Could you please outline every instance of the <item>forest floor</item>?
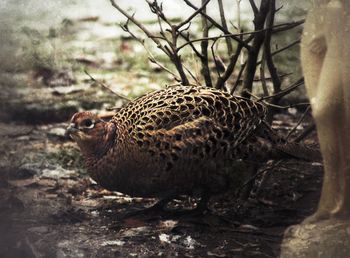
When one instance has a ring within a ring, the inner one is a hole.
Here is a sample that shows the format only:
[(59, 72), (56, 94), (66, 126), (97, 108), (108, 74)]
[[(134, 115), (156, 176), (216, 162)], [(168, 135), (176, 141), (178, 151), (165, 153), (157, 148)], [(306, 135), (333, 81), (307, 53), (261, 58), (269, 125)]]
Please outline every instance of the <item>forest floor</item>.
[[(1, 72), (0, 143), (0, 257), (235, 257), (277, 257), (285, 228), (300, 222), (315, 210), (319, 198), (323, 168), (321, 163), (297, 160), (271, 161), (261, 166), (249, 199), (244, 202), (238, 201), (229, 194), (213, 199), (210, 204), (211, 212), (198, 217), (162, 212), (123, 218), (128, 212), (142, 209), (156, 203), (154, 199), (131, 198), (120, 193), (104, 190), (89, 178), (84, 169), (82, 158), (75, 144), (64, 135), (69, 118), (76, 111), (84, 109), (104, 110), (109, 107), (122, 105), (123, 101), (89, 80), (82, 68), (92, 71), (98, 79), (105, 79), (117, 91), (132, 98), (150, 90), (159, 89), (164, 81), (169, 81), (169, 77), (145, 61), (147, 56), (139, 54), (138, 49), (127, 40), (103, 39), (93, 35), (88, 38), (80, 36), (91, 29), (92, 18), (81, 21), (65, 21), (65, 44), (69, 44), (70, 56), (64, 61), (75, 65), (68, 68), (63, 64), (49, 66), (41, 61), (41, 65), (35, 64), (29, 70)], [(284, 135), (296, 125), (302, 114), (300, 110), (294, 109), (275, 116), (273, 127)], [(193, 200), (185, 199), (172, 202), (173, 207), (194, 205)], [(300, 133), (311, 121), (309, 116), (297, 129), (294, 136)], [(317, 142), (315, 132), (306, 139), (309, 143)], [(103, 27), (94, 23), (98, 32)], [(96, 49), (96, 41), (102, 46)], [(105, 24), (104, 29), (112, 27)], [(83, 44), (86, 48), (81, 50)]]

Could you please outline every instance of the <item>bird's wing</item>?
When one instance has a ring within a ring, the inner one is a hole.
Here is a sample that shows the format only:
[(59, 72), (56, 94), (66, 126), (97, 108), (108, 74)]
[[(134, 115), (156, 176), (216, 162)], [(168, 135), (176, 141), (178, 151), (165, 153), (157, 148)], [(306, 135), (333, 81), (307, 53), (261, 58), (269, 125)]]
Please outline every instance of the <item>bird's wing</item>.
[(148, 130), (140, 131), (135, 137), (135, 141), (144, 152), (147, 152), (158, 160), (164, 160), (165, 170), (169, 170), (177, 160), (203, 160), (215, 158), (231, 159), (236, 157), (239, 158), (240, 152), (239, 144), (251, 134), (256, 125), (249, 127), (245, 133), (241, 132), (220, 124), (214, 119), (206, 116), (202, 116), (196, 119), (179, 125), (169, 129)]
[[(266, 108), (261, 104), (248, 99), (241, 98), (215, 89), (203, 87), (183, 87), (179, 88), (174, 88), (152, 93), (138, 99), (127, 108), (123, 110), (119, 116), (124, 116), (130, 127), (130, 132), (136, 133), (149, 130), (159, 130), (161, 129), (170, 130), (178, 126), (193, 122), (198, 119), (209, 118), (220, 128), (224, 129), (227, 128), (234, 133), (238, 143), (245, 139), (245, 137), (251, 133), (261, 121), (264, 117), (266, 113)], [(197, 125), (196, 121), (193, 125)]]

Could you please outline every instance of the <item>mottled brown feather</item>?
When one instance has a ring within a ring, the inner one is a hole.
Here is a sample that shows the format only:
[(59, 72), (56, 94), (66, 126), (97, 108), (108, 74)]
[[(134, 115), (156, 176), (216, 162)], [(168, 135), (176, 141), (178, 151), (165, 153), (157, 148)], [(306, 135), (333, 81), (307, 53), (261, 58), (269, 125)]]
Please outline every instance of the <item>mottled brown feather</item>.
[[(101, 155), (93, 155), (91, 151), (83, 151), (86, 157), (88, 170), (93, 179), (106, 188), (135, 196), (151, 196), (162, 197), (170, 193), (189, 194), (199, 189), (215, 193), (222, 191), (229, 186), (228, 178), (232, 172), (224, 168), (240, 159), (255, 159), (259, 156), (255, 149), (265, 146), (257, 136), (264, 126), (262, 122), (266, 114), (266, 107), (261, 103), (226, 93), (215, 89), (204, 87), (189, 87), (177, 86), (150, 93), (134, 100), (119, 111), (110, 121), (98, 123), (105, 133), (113, 131), (113, 136), (104, 137), (93, 128), (90, 132), (95, 138), (96, 143), (105, 147), (95, 147), (106, 151)], [(76, 123), (77, 117), (93, 117), (92, 113), (82, 113), (73, 117), (72, 124)]]

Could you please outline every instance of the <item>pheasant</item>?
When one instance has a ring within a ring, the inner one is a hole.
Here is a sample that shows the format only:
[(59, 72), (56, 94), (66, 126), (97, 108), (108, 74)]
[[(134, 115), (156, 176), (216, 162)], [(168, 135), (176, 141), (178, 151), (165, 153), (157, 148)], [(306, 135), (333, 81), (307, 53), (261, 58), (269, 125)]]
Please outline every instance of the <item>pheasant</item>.
[(95, 114), (86, 111), (74, 114), (68, 127), (67, 132), (80, 148), (85, 159), (89, 175), (104, 188), (124, 193), (132, 196), (147, 197), (155, 197), (167, 200), (169, 196), (200, 194), (205, 205), (211, 195), (215, 195), (242, 184), (246, 177), (245, 172), (239, 170), (235, 171), (231, 168), (242, 160), (255, 162), (267, 159), (274, 153), (283, 152), (283, 148), (274, 148), (283, 145), (283, 140), (274, 133), (264, 121), (267, 110), (263, 103), (236, 96), (212, 88), (196, 86), (176, 86), (153, 92), (135, 99), (118, 111), (110, 121), (104, 121)]

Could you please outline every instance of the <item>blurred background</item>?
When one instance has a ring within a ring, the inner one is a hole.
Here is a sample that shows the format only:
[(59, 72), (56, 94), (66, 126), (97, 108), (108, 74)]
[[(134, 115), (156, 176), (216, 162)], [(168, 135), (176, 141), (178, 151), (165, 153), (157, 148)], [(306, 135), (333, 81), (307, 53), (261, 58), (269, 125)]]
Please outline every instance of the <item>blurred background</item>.
[[(118, 103), (111, 103), (102, 96), (100, 100), (88, 98), (89, 102), (101, 102), (92, 104), (84, 103), (84, 95), (89, 96), (90, 83), (83, 69), (89, 70), (95, 78), (107, 81), (112, 90), (132, 98), (174, 82), (172, 77), (154, 64), (148, 61), (148, 55), (143, 46), (130, 38), (129, 34), (120, 28), (120, 24), (125, 23), (126, 19), (106, 0), (68, 1), (48, 1), (44, 3), (40, 1), (2, 0), (0, 11), (0, 68), (1, 84), (4, 100), (1, 107), (4, 111), (0, 116), (7, 119), (27, 119), (23, 116), (31, 115), (26, 110), (35, 109), (35, 105), (40, 105), (39, 109), (49, 109), (60, 104), (56, 102), (64, 102), (64, 108), (68, 109), (77, 104), (74, 100), (79, 94), (70, 98), (69, 91), (79, 91), (83, 98), (78, 104), (84, 108), (99, 108), (103, 105), (118, 105)], [(286, 85), (300, 77), (299, 49), (296, 45), (274, 58), (280, 74), (289, 74), (285, 81)], [(145, 0), (121, 0), (117, 3), (153, 31), (158, 31), (157, 18), (150, 10)], [(276, 14), (275, 23), (293, 22), (304, 18), (306, 10), (310, 5), (310, 1), (277, 1), (276, 8), (282, 7)], [(178, 21), (190, 15), (194, 11), (182, 1), (163, 1), (164, 14), (174, 21)], [(240, 22), (242, 31), (251, 31), (253, 27), (253, 14), (248, 0), (242, 0), (240, 4)], [(276, 49), (300, 38), (301, 26), (274, 36), (272, 45)], [(237, 1), (223, 1), (229, 28), (237, 27)], [(154, 46), (148, 38), (146, 45), (154, 54), (157, 59), (172, 69), (169, 59)], [(193, 73), (198, 73), (199, 62), (195, 61), (190, 48), (185, 48), (181, 53), (186, 58)], [(207, 8), (208, 14), (219, 21), (218, 1), (211, 1)], [(201, 32), (200, 18), (195, 18), (191, 26), (191, 33), (198, 38)], [(17, 112), (16, 102), (9, 101), (16, 96), (23, 100), (20, 104), (24, 111)], [(131, 24), (131, 30), (144, 40), (146, 36)], [(216, 29), (210, 29), (209, 36), (221, 34)], [(52, 92), (62, 96), (52, 100)], [(63, 120), (53, 113), (52, 120)], [(200, 0), (193, 0), (193, 4), (200, 6)], [(50, 87), (39, 87), (42, 83)], [(26, 120), (36, 120), (35, 116)], [(23, 106), (23, 102), (32, 104)], [(101, 96), (104, 92), (99, 92)]]

